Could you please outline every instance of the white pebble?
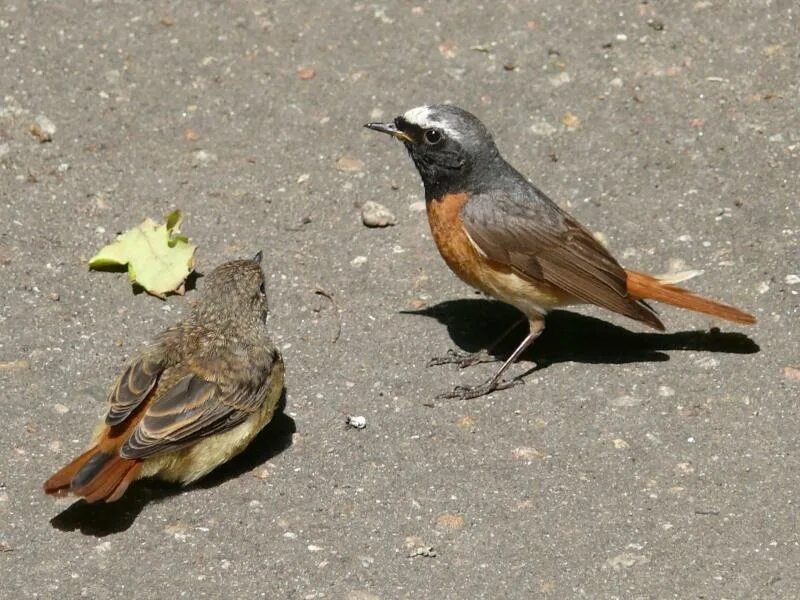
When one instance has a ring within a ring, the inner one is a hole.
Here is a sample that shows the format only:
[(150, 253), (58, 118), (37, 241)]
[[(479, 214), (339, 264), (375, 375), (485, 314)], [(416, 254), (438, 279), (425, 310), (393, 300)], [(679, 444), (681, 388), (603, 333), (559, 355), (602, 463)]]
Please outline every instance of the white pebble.
[(37, 126), (45, 133), (51, 136), (56, 132), (56, 126), (49, 118), (41, 114), (36, 117), (35, 121)]
[(374, 201), (367, 201), (363, 206), (361, 210), (361, 215), (363, 224), (368, 227), (385, 227), (395, 225), (397, 220), (394, 214), (386, 207)]
[(674, 395), (675, 394), (675, 390), (669, 386), (663, 385), (658, 387), (658, 394), (662, 397), (670, 397)]
[(367, 424), (366, 418), (363, 416), (352, 416), (348, 415), (346, 418), (346, 425), (352, 428), (357, 429), (362, 429), (366, 428)]

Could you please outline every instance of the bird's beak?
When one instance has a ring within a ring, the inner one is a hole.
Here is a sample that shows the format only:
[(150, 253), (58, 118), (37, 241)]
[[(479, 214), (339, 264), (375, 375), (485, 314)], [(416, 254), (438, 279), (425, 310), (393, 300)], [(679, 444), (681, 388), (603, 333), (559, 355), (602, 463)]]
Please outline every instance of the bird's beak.
[(385, 123), (375, 122), (365, 124), (365, 127), (370, 129), (388, 134), (404, 142), (413, 142), (412, 138), (408, 134), (397, 128), (397, 126), (392, 122)]

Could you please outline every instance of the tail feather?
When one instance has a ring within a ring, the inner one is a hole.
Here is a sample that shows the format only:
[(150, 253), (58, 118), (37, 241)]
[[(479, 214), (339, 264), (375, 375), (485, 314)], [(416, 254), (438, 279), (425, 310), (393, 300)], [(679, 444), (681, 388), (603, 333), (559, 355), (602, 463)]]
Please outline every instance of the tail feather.
[(73, 479), (84, 466), (88, 462), (100, 452), (95, 445), (63, 467), (49, 478), (43, 485), (44, 492), (49, 495), (57, 495), (65, 493), (69, 488)]
[(118, 500), (137, 476), (141, 468), (141, 461), (122, 458), (117, 455), (102, 451), (96, 446), (91, 448), (69, 463), (48, 479), (43, 486), (45, 493), (52, 495), (58, 495), (70, 492), (77, 496), (81, 496), (91, 503), (103, 500), (110, 502)]
[(111, 453), (103, 452), (99, 451), (90, 458), (76, 474), (70, 483), (70, 487), (72, 491), (82, 488), (91, 482), (103, 469), (113, 456)]
[(672, 285), (652, 276), (639, 272), (627, 270), (627, 288), (630, 295), (638, 299), (659, 301), (663, 303), (714, 316), (730, 321), (743, 324), (752, 324), (756, 322), (755, 317), (737, 308), (714, 300), (702, 297), (682, 288)]
[(141, 467), (140, 461), (133, 459), (126, 459), (116, 455), (105, 455), (105, 460), (99, 460), (95, 463), (86, 465), (85, 469), (93, 470), (85, 476), (81, 473), (74, 479), (70, 490), (76, 495), (84, 497), (87, 502), (92, 503), (102, 500), (109, 502), (119, 499), (130, 484), (136, 477)]

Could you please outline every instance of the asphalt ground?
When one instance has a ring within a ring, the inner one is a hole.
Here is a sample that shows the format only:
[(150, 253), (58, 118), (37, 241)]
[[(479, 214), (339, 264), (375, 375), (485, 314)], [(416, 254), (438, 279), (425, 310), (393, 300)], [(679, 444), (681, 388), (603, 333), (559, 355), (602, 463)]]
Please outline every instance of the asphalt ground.
[[(5, 0), (0, 6), (0, 596), (7, 598), (327, 598), (353, 600), (412, 598), (793, 598), (800, 596), (798, 416), (800, 365), (797, 336), (800, 277), (798, 170), (800, 151), (800, 32), (797, 2), (350, 2), (48, 2)], [(138, 483), (119, 503), (95, 507), (42, 495), (41, 482), (83, 448), (115, 373), (144, 342), (183, 313), (195, 291), (163, 301), (133, 292), (124, 274), (90, 272), (85, 261), (119, 232), (176, 208), (184, 212), (183, 230), (197, 245), (198, 271), (263, 249), (272, 311), (269, 323), (287, 364), (286, 409), (242, 457), (186, 491), (154, 483)], [(656, 273), (702, 268), (691, 288), (753, 311), (760, 323), (746, 329), (663, 306), (668, 333), (655, 333), (598, 308), (552, 313), (545, 335), (512, 371), (526, 384), (471, 401), (432, 401), (439, 392), (486, 379), (497, 365), (425, 368), (429, 359), (450, 349), (478, 350), (517, 316), (513, 310), (474, 293), (450, 274), (430, 240), (419, 179), (400, 145), (361, 126), (425, 103), (453, 102), (479, 115), (510, 162), (605, 240), (624, 265)], [(372, 199), (396, 214), (396, 226), (372, 230), (361, 223), (360, 206)], [(365, 416), (366, 429), (347, 429), (346, 415)], [(36, 123), (53, 131), (47, 143), (30, 134)]]

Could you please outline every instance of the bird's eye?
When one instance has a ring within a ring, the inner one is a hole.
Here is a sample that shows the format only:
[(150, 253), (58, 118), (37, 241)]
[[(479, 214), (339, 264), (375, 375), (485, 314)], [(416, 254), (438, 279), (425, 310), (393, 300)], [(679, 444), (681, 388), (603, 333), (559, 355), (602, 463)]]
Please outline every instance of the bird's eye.
[(427, 144), (432, 145), (438, 144), (443, 138), (441, 131), (437, 129), (427, 129), (424, 134), (424, 139)]
[(265, 288), (265, 284), (262, 280), (262, 282), (260, 285), (260, 286), (259, 290), (262, 295), (265, 295), (266, 291)]

